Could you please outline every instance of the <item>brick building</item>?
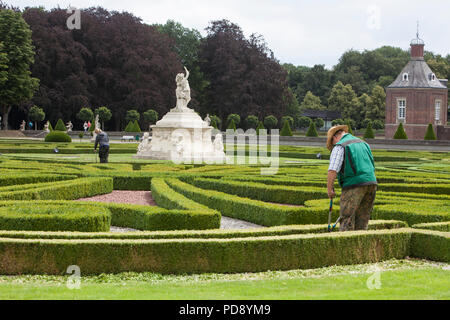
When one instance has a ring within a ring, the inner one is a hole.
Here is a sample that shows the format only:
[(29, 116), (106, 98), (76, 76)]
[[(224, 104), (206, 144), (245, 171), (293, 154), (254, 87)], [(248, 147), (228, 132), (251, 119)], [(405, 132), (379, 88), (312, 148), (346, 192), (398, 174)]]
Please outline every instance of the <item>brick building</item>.
[(412, 40), (411, 45), (411, 59), (401, 72), (393, 83), (386, 88), (386, 124), (385, 135), (387, 139), (392, 139), (400, 123), (402, 122), (409, 139), (414, 139), (423, 140), (429, 123), (433, 124), (438, 140), (450, 140), (450, 127), (446, 127), (447, 121), (447, 113), (448, 91), (446, 79), (438, 79), (424, 60), (424, 43), (417, 35), (416, 39)]

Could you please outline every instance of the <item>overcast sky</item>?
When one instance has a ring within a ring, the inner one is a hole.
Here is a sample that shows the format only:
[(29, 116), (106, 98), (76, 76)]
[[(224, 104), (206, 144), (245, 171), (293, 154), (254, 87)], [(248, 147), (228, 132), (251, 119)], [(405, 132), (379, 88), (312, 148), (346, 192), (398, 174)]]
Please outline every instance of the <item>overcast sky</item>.
[(99, 5), (109, 10), (128, 11), (141, 18), (147, 24), (164, 23), (169, 19), (182, 23), (185, 27), (198, 29), (205, 36), (205, 29), (212, 20), (227, 19), (239, 25), (247, 36), (253, 33), (262, 35), (280, 63), (312, 66), (316, 64), (324, 64), (329, 68), (338, 63), (339, 57), (347, 50), (352, 48), (357, 50), (372, 49), (385, 45), (389, 45), (407, 49), (416, 32), (416, 21), (420, 20), (420, 36), (425, 42), (425, 49), (444, 55), (450, 54), (450, 27), (448, 23), (450, 4), (450, 0), (373, 0), (369, 1), (361, 0), (222, 0), (126, 0), (2, 0), (5, 2), (21, 8), (28, 6), (43, 6), (47, 9), (57, 7), (66, 8), (70, 6), (78, 8), (85, 8)]

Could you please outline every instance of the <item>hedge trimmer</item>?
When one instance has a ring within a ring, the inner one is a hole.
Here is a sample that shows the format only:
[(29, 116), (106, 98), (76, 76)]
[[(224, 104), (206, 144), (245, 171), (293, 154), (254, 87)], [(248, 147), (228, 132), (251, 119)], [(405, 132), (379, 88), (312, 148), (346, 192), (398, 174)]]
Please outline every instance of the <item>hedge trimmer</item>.
[(340, 216), (332, 227), (331, 224), (331, 218), (333, 206), (333, 199), (330, 199), (329, 215), (328, 220), (328, 232), (332, 232), (336, 227), (340, 220)]

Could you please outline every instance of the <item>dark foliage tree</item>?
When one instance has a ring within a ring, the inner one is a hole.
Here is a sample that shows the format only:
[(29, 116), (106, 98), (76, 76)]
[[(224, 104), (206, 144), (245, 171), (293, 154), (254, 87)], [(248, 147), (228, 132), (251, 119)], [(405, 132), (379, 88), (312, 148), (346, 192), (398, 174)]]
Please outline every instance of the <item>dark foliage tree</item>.
[(82, 10), (82, 28), (78, 30), (68, 30), (66, 23), (68, 16), (66, 10), (60, 9), (45, 10), (41, 8), (26, 8), (23, 15), (33, 31), (32, 37), (36, 50), (36, 61), (32, 70), (33, 75), (41, 80), (41, 86), (32, 101), (36, 104), (42, 106), (52, 121), (58, 118), (74, 119), (77, 112), (85, 105), (107, 105), (113, 114), (112, 124), (117, 131), (124, 124), (127, 108), (132, 104), (138, 112), (144, 112), (148, 105), (155, 105), (157, 113), (164, 114), (175, 106), (175, 75), (183, 70), (179, 56), (172, 50), (173, 42), (168, 36), (157, 31), (155, 27), (143, 24), (140, 19), (127, 12), (108, 11), (102, 8), (91, 8)]
[(210, 112), (218, 115), (222, 118), (231, 113), (236, 113), (244, 117), (252, 114), (262, 118), (268, 114), (273, 114), (278, 117), (284, 115), (288, 105), (294, 99), (288, 89), (287, 73), (280, 65), (261, 37), (252, 34), (247, 40), (240, 27), (226, 20), (213, 21), (207, 29), (208, 34), (199, 47), (199, 56), (201, 69), (206, 79), (210, 83), (207, 95), (207, 99)]

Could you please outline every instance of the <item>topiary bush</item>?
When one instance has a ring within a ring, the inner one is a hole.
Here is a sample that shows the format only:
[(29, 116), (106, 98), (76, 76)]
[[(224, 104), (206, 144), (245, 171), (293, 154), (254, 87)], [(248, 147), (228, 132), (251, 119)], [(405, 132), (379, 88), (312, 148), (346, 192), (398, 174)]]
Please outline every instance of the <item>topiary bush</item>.
[(433, 129), (433, 125), (430, 123), (428, 126), (424, 139), (425, 140), (436, 140), (436, 136), (435, 133)]
[(260, 121), (256, 129), (256, 134), (258, 135), (260, 134), (260, 130), (262, 130), (261, 134), (266, 134), (267, 132), (262, 121)]
[(290, 125), (290, 121), (284, 121), (284, 123), (282, 129), (280, 133), (280, 136), (293, 136), (293, 134)]
[(66, 126), (65, 126), (63, 121), (61, 120), (63, 119), (58, 119), (57, 123), (54, 129), (56, 131), (62, 131), (66, 132), (67, 130)]
[(408, 139), (407, 135), (403, 127), (402, 123), (400, 123), (396, 132), (395, 133), (393, 138), (396, 139)]
[(363, 138), (366, 139), (374, 139), (375, 137), (375, 135), (372, 129), (372, 123), (370, 122), (369, 121), (365, 132)]
[(133, 131), (134, 129), (134, 123), (133, 121), (129, 121), (129, 122), (125, 128), (124, 131), (127, 132), (135, 132)]
[(133, 132), (137, 132), (140, 133), (141, 131), (139, 124), (137, 120), (136, 119), (133, 123)]
[(316, 126), (314, 121), (311, 121), (309, 128), (306, 134), (306, 137), (318, 137), (318, 133), (316, 129)]
[(231, 119), (227, 128), (228, 130), (232, 130), (236, 131), (236, 127), (235, 123), (233, 119)]
[(72, 140), (70, 136), (65, 132), (61, 131), (51, 131), (51, 132), (47, 134), (45, 138), (45, 142), (68, 142), (68, 143), (72, 142)]

